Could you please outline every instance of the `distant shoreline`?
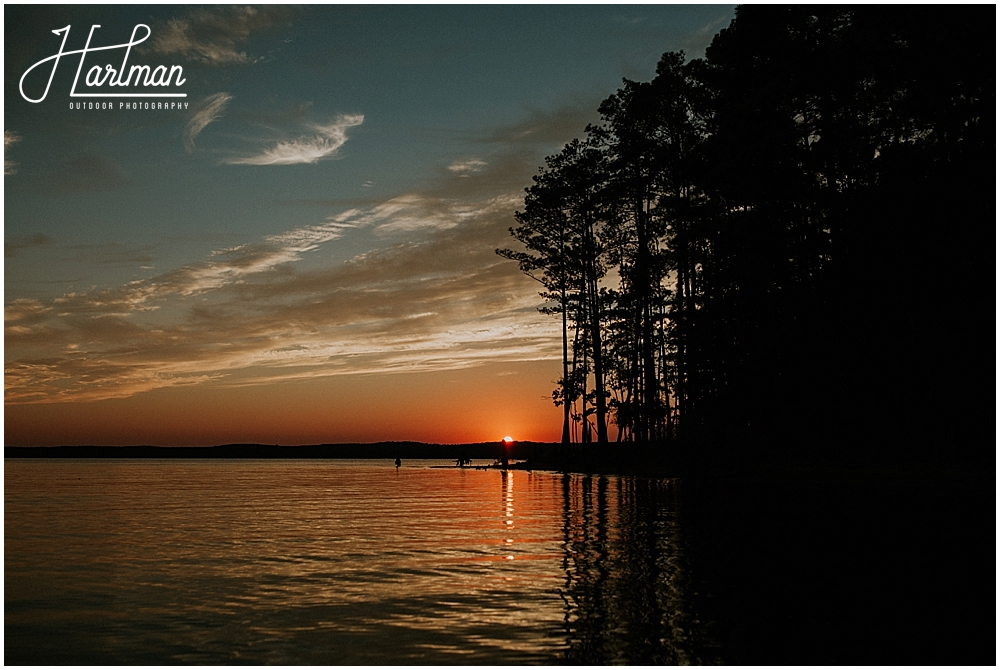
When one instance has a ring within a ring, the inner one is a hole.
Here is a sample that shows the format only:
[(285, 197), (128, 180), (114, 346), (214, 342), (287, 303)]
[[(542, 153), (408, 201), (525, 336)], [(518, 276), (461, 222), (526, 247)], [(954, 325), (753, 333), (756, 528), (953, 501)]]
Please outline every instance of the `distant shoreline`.
[[(250, 444), (233, 444), (203, 447), (150, 446), (63, 446), (41, 447), (8, 446), (4, 448), (4, 458), (34, 459), (45, 458), (119, 459), (126, 458), (155, 459), (394, 459), (456, 459), (463, 457), (474, 459), (497, 459), (503, 454), (503, 443), (497, 442), (458, 444), (440, 444), (413, 442), (352, 443), (293, 446)], [(516, 442), (508, 449), (509, 458), (523, 459), (540, 451), (546, 451), (559, 445), (547, 443)]]
[(467, 467), (472, 470), (494, 462), (507, 450), (511, 470), (532, 470), (605, 476), (609, 475), (689, 480), (696, 486), (713, 482), (726, 487), (737, 486), (769, 487), (790, 485), (815, 492), (843, 486), (854, 487), (916, 486), (950, 489), (996, 489), (993, 471), (975, 463), (925, 463), (921, 464), (788, 462), (765, 464), (682, 464), (649, 454), (626, 454), (619, 450), (601, 453), (596, 444), (572, 444), (568, 454), (560, 443), (516, 442), (506, 449), (500, 441), (464, 444), (440, 444), (413, 442), (352, 443), (292, 446), (250, 444), (234, 444), (205, 447), (107, 446), (4, 447), (4, 459), (74, 459), (339, 460), (353, 459), (401, 461), (473, 459), (481, 462)]

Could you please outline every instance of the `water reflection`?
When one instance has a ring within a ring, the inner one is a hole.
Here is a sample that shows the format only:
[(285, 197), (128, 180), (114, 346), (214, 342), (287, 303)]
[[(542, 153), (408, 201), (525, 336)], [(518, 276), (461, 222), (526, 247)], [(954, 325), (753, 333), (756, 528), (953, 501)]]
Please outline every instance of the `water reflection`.
[(671, 482), (519, 472), (480, 471), (413, 465), (398, 469), (388, 460), (382, 465), (370, 462), (5, 462), (5, 652), (11, 664), (277, 663), (282, 664), (465, 664), (713, 662), (698, 637), (679, 506)]
[[(502, 473), (503, 507), (503, 517), (504, 525), (509, 527), (514, 525), (513, 489), (514, 479), (513, 473), (503, 469)], [(513, 537), (504, 537), (504, 545), (513, 545), (514, 541)], [(515, 556), (511, 555), (506, 555), (506, 559), (513, 560)], [(510, 528), (507, 530), (514, 530)]]
[(566, 660), (571, 663), (632, 664), (714, 664), (719, 660), (705, 626), (696, 611), (692, 584), (687, 574), (677, 487), (672, 481), (564, 475), (562, 479), (563, 524), (565, 584), (561, 592), (565, 605)]

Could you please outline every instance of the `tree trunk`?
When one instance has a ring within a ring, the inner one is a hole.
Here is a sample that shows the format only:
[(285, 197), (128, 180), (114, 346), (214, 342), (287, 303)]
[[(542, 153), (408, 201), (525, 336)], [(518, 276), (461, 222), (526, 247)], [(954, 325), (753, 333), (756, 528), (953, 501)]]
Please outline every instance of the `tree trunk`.
[(571, 381), (569, 377), (568, 334), (568, 324), (567, 320), (568, 302), (564, 279), (561, 288), (562, 320), (563, 388), (563, 415), (562, 444), (568, 444), (571, 442), (570, 431), (570, 421), (571, 407), (568, 395), (569, 385)]

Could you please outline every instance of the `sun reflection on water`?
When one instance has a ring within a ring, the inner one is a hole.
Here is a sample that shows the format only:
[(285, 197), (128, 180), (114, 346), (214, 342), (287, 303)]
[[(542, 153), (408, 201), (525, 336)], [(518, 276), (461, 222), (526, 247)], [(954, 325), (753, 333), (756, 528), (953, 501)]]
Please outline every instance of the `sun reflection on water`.
[[(676, 516), (667, 503), (668, 485), (618, 479), (506, 471), (411, 467), (396, 470), (391, 463), (264, 461), (66, 461), (45, 463), (8, 461), (5, 466), (5, 625), (9, 662), (161, 664), (165, 663), (394, 663), (653, 662), (699, 662), (681, 633), (691, 620), (685, 602), (683, 556)], [(649, 643), (633, 643), (638, 630)]]

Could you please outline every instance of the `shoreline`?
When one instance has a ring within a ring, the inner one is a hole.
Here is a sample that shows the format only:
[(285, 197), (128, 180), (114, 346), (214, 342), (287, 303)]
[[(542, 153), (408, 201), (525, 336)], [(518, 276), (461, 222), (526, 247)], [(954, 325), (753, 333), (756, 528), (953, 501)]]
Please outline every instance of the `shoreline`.
[[(557, 443), (517, 442), (509, 450), (510, 464), (507, 469), (598, 476), (615, 476), (682, 480), (690, 484), (783, 486), (788, 485), (822, 489), (834, 486), (895, 486), (995, 488), (995, 468), (987, 468), (982, 463), (936, 462), (895, 464), (885, 463), (851, 463), (795, 462), (736, 465), (684, 464), (661, 459), (636, 459), (632, 463), (620, 453), (602, 454), (581, 451), (566, 454)], [(221, 445), (208, 447), (108, 446), (4, 447), (4, 459), (117, 459), (382, 460), (456, 460), (462, 457), (487, 462), (465, 466), (436, 466), (472, 470), (504, 470), (494, 463), (502, 453), (501, 443), (435, 444), (412, 442), (378, 442), (291, 446), (248, 444)]]
[[(456, 459), (463, 455), (477, 459), (495, 459), (502, 453), (500, 443), (438, 444), (405, 441), (393, 442), (327, 444), (291, 446), (258, 444), (233, 444), (210, 446), (160, 446), (146, 445), (124, 446), (99, 446), (95, 445), (34, 447), (8, 446), (4, 449), (4, 458), (109, 458), (251, 459), (410, 459)], [(546, 443), (519, 443), (512, 451), (512, 455)]]

